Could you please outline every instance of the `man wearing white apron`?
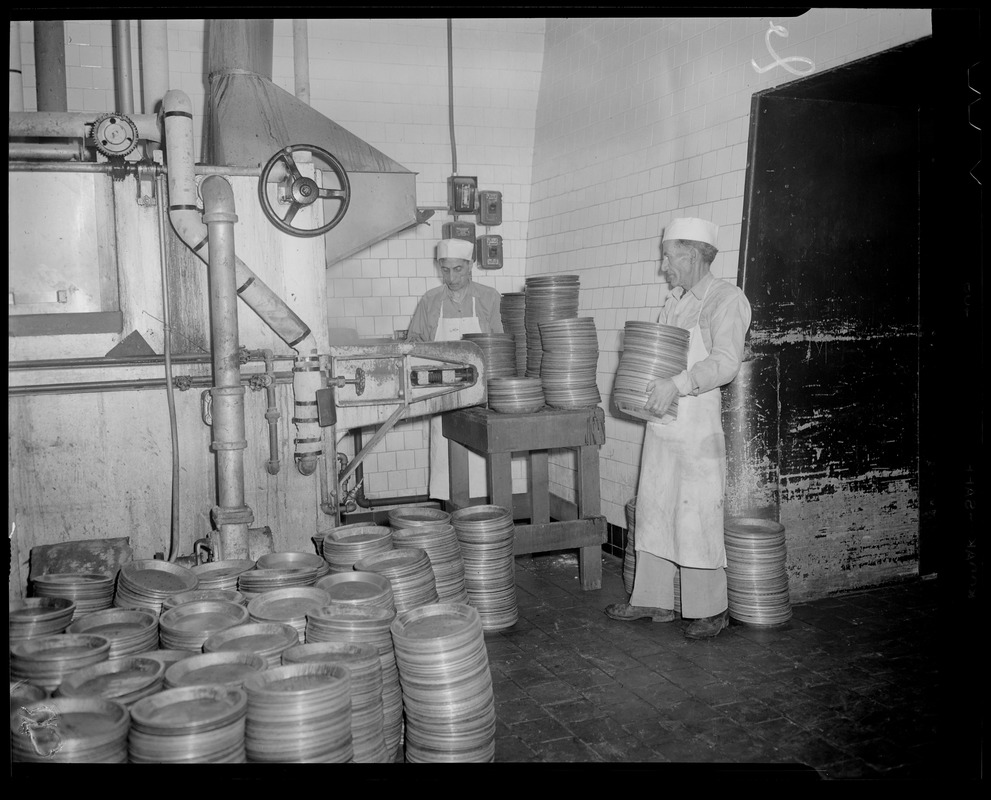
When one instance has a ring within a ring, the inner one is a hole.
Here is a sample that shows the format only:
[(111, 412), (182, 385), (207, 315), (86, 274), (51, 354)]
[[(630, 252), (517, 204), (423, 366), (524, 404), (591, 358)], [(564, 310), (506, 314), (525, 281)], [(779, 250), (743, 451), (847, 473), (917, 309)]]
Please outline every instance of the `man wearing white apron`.
[(636, 573), (629, 603), (609, 605), (605, 613), (613, 619), (626, 620), (649, 618), (656, 622), (674, 621), (674, 577), (680, 566), (681, 615), (692, 620), (684, 634), (695, 639), (715, 637), (728, 623), (724, 538), (725, 440), (721, 422), (721, 388), (738, 375), (752, 308), (740, 288), (713, 276), (709, 268), (716, 254), (717, 225), (697, 218), (674, 219), (663, 234), (661, 270), (672, 288), (657, 321), (689, 330), (688, 369), (678, 375), (649, 382), (645, 410), (663, 416), (677, 396), (677, 415), (646, 423), (636, 510)]
[[(473, 243), (462, 239), (442, 239), (437, 246), (437, 258), (444, 284), (426, 292), (418, 304), (411, 319), (406, 341), (459, 341), (465, 333), (503, 333), (500, 309), (501, 294), (493, 288), (472, 282)], [(442, 416), (430, 418), (429, 493), (433, 499), (445, 501), (450, 500), (448, 440), (442, 434)], [(468, 450), (469, 481), (470, 497), (483, 497), (487, 495), (487, 476), (485, 458)]]

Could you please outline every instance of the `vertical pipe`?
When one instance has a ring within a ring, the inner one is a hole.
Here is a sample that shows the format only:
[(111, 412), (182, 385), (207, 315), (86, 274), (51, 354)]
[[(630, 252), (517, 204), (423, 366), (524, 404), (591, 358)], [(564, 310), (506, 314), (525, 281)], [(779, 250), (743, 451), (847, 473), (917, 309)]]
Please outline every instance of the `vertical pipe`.
[(141, 20), (139, 25), (141, 52), (142, 108), (145, 114), (155, 114), (169, 88), (170, 79), (169, 74), (168, 33), (167, 20)]
[(62, 20), (34, 21), (35, 54), (37, 89), (37, 110), (41, 112), (63, 112), (68, 111), (65, 60), (65, 42), (64, 25)]
[(234, 245), (234, 224), (237, 220), (234, 210), (233, 190), (222, 176), (210, 176), (204, 180), (201, 187), (204, 209), (203, 219), (207, 226), (211, 245), (208, 264), (209, 272), (212, 350), (214, 378), (212, 413), (213, 448), (216, 453), (218, 505), (214, 510), (214, 521), (219, 533), (219, 559), (248, 559), (249, 545), (248, 524), (252, 521), (250, 509), (245, 506), (243, 452), (246, 448), (244, 413), (244, 389), (241, 385)]
[(129, 115), (134, 113), (134, 101), (131, 54), (130, 20), (112, 20), (113, 50), (116, 96), (116, 110), (120, 113)]
[(295, 94), (298, 99), (304, 103), (310, 105), (310, 88), (308, 46), (307, 19), (293, 19), (293, 46), (294, 60)]
[(16, 20), (10, 22), (10, 53), (9, 76), (9, 111), (24, 111), (23, 94), (23, 83), (20, 30), (20, 23)]

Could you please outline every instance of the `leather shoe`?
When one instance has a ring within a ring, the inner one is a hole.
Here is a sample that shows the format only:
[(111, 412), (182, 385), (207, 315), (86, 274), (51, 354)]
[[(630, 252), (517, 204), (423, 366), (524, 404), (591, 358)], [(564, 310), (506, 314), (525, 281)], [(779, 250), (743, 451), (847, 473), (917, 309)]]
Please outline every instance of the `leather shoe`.
[(628, 603), (609, 604), (605, 609), (606, 615), (612, 619), (624, 621), (630, 621), (649, 617), (653, 622), (670, 622), (676, 619), (676, 612), (672, 609), (666, 609), (655, 607), (645, 607), (635, 606)]
[(693, 639), (700, 639), (713, 638), (729, 625), (728, 618), (728, 609), (723, 612), (713, 616), (693, 620), (685, 631), (685, 637)]

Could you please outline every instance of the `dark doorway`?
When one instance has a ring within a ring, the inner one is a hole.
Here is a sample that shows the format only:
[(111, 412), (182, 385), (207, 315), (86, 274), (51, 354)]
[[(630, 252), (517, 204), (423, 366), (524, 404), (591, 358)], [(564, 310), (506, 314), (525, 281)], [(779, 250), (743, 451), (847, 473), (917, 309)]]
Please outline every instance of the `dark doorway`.
[(922, 322), (919, 286), (921, 262), (934, 226), (923, 192), (933, 184), (931, 88), (935, 51), (930, 37), (753, 96), (740, 280), (753, 308), (750, 342), (753, 376), (747, 385), (756, 395), (739, 407), (759, 409), (748, 427), (764, 447), (765, 474), (776, 482), (777, 513), (788, 534), (789, 579), (794, 600), (808, 599), (938, 569), (932, 553), (934, 464), (922, 455), (929, 430), (922, 423), (922, 381), (931, 368), (929, 332)]

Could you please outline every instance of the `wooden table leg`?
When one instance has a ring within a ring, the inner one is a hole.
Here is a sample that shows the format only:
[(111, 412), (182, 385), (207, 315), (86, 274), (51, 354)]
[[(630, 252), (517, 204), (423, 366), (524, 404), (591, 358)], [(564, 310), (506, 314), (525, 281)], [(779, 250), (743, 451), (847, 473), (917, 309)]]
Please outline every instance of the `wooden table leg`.
[(548, 451), (544, 451), (534, 451), (530, 453), (528, 472), (529, 491), (531, 506), (531, 524), (537, 524), (550, 522), (550, 515), (548, 463)]
[(512, 453), (495, 453), (488, 456), (488, 488), (490, 502), (494, 505), (506, 509), (511, 513), (513, 509), (511, 465)]
[(448, 439), (450, 500), (451, 505), (457, 509), (463, 508), (469, 505), (470, 497), (468, 466), (468, 450), (458, 442)]
[[(578, 469), (577, 504), (579, 517), (598, 515), (600, 507), (599, 460), (598, 447), (584, 446), (579, 448)], [(601, 545), (579, 548), (579, 572), (580, 582), (583, 590), (601, 588), (602, 572), (602, 550)]]

